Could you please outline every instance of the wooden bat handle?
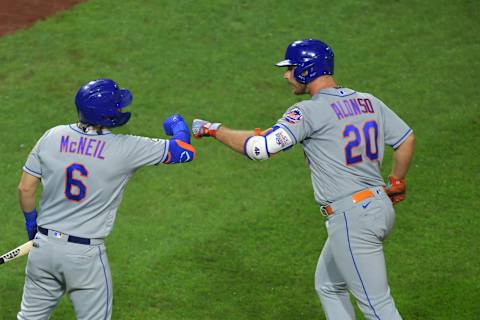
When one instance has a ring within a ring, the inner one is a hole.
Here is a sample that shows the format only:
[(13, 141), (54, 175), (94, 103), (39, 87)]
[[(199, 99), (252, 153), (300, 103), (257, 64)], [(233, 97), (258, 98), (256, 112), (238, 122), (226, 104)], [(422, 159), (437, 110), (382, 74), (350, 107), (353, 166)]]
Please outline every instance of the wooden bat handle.
[(0, 256), (0, 264), (2, 264), (8, 262), (17, 258), (25, 255), (29, 253), (33, 245), (33, 240), (31, 240), (10, 251)]

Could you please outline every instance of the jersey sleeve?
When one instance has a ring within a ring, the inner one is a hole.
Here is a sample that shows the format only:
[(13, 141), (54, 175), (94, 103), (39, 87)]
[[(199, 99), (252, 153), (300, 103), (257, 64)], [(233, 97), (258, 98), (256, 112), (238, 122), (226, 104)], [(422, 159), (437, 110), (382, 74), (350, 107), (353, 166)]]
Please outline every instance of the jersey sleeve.
[(134, 169), (144, 166), (156, 165), (164, 161), (167, 155), (168, 149), (168, 141), (163, 139), (150, 138), (137, 136), (126, 136), (128, 141), (125, 141), (124, 145), (127, 149), (127, 160), (129, 165)]
[(290, 107), (277, 122), (276, 125), (285, 129), (290, 134), (294, 144), (300, 143), (306, 138), (312, 134), (312, 127), (308, 117), (305, 117), (305, 112), (304, 108), (301, 104), (297, 104)]
[(40, 156), (40, 152), (43, 144), (51, 130), (47, 130), (44, 134), (37, 142), (31, 151), (23, 167), (23, 171), (24, 171), (38, 178), (42, 178), (42, 169)]
[(385, 144), (389, 145), (395, 149), (399, 147), (413, 131), (399, 116), (388, 107), (382, 103), (382, 113), (384, 125), (385, 139)]

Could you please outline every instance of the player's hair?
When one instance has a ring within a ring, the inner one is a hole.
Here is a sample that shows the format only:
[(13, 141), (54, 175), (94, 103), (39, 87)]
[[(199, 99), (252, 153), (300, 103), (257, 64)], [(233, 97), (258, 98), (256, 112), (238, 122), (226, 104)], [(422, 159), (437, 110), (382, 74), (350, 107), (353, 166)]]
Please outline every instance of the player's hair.
[(102, 135), (103, 133), (103, 128), (105, 127), (98, 125), (91, 125), (80, 122), (79, 121), (78, 126), (85, 134), (87, 132), (89, 127), (91, 127), (97, 131), (95, 132), (99, 135)]

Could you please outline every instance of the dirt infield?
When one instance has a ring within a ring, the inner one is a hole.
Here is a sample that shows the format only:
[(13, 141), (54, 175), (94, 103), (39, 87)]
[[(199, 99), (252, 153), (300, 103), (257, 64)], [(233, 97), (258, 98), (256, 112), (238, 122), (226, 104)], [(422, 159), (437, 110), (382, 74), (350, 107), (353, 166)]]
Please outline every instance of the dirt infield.
[(60, 11), (68, 9), (74, 5), (85, 1), (87, 0), (0, 0), (0, 36), (12, 33), (19, 29), (27, 28), (33, 25), (37, 21), (48, 17)]

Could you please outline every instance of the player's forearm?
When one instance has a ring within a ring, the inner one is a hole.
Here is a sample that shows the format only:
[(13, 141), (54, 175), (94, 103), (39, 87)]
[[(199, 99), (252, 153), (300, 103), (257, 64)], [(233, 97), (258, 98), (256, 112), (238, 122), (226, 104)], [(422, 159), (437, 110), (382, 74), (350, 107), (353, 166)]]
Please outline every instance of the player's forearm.
[(222, 143), (226, 145), (239, 153), (244, 154), (244, 144), (246, 139), (251, 136), (255, 133), (254, 131), (240, 130), (236, 130), (230, 129), (224, 126), (222, 126), (217, 130), (215, 138)]
[(413, 156), (415, 145), (415, 137), (413, 133), (394, 151), (393, 158), (393, 163), (392, 167), (391, 176), (397, 179), (404, 179), (407, 174)]
[(19, 189), (19, 203), (22, 210), (22, 211), (26, 212), (30, 212), (31, 211), (36, 207), (36, 203), (35, 192), (25, 191)]
[(21, 209), (25, 212), (29, 212), (36, 208), (36, 192), (40, 179), (29, 174), (24, 172), (22, 175), (20, 182), (18, 186), (18, 192), (19, 202)]

